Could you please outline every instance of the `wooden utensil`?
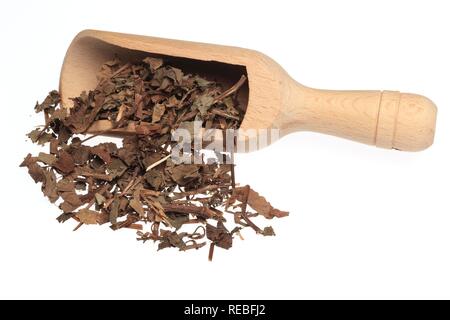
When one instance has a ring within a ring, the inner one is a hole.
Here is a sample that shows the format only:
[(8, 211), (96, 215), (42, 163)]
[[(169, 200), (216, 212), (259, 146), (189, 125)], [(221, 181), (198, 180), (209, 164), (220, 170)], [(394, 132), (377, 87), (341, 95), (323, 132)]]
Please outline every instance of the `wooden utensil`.
[[(424, 96), (394, 91), (338, 91), (314, 89), (302, 85), (294, 80), (274, 61), (260, 52), (241, 48), (125, 34), (91, 30), (85, 30), (77, 35), (68, 49), (61, 72), (60, 83), (60, 91), (64, 107), (72, 107), (70, 97), (76, 97), (84, 90), (94, 89), (97, 83), (96, 74), (103, 63), (109, 60), (116, 54), (123, 60), (128, 61), (139, 59), (151, 54), (171, 59), (177, 64), (196, 69), (214, 72), (230, 82), (244, 71), (248, 78), (248, 86), (245, 99), (247, 109), (241, 128), (252, 129), (279, 128), (282, 136), (291, 132), (305, 130), (319, 132), (349, 139), (384, 148), (412, 151), (421, 150), (431, 145), (434, 138), (436, 115), (437, 110), (433, 102)], [(113, 127), (110, 122), (102, 120), (92, 125), (88, 132), (97, 132)], [(115, 130), (120, 134), (133, 133), (133, 125), (127, 128)]]

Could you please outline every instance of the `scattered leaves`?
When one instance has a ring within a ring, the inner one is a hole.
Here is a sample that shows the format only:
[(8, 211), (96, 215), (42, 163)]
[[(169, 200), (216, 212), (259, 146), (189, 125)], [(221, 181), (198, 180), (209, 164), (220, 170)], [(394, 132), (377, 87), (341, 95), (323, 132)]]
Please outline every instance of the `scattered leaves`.
[[(148, 57), (137, 63), (123, 63), (116, 58), (105, 63), (98, 74), (98, 83), (95, 89), (73, 98), (73, 108), (67, 109), (60, 106), (61, 99), (58, 91), (51, 91), (42, 103), (36, 103), (35, 111), (45, 113), (45, 125), (37, 128), (27, 134), (33, 143), (50, 146), (50, 153), (41, 152), (35, 157), (28, 153), (20, 166), (27, 168), (30, 175), (36, 183), (41, 183), (42, 192), (52, 203), (60, 200), (59, 207), (63, 212), (56, 220), (63, 222), (73, 219), (77, 221), (76, 230), (82, 226), (109, 223), (112, 230), (127, 228), (138, 230), (138, 240), (158, 242), (158, 249), (173, 248), (183, 251), (202, 248), (206, 243), (205, 238), (210, 241), (209, 259), (213, 257), (214, 247), (229, 249), (233, 243), (233, 237), (240, 234), (242, 228), (248, 227), (265, 236), (274, 236), (272, 226), (261, 229), (252, 222), (251, 218), (260, 215), (268, 219), (287, 216), (287, 212), (276, 209), (263, 197), (248, 187), (235, 187), (233, 165), (212, 163), (175, 165), (170, 158), (170, 150), (174, 143), (171, 139), (171, 131), (178, 128), (185, 128), (193, 134), (194, 120), (201, 121), (206, 128), (227, 129), (237, 129), (243, 118), (245, 107), (236, 99), (237, 93), (247, 79), (244, 74), (231, 88), (224, 90), (221, 84), (164, 64), (162, 58)], [(89, 127), (98, 121), (108, 122), (108, 128), (133, 127), (137, 134), (123, 137), (122, 148), (111, 142), (89, 146), (85, 142), (93, 136), (81, 140), (78, 134), (84, 134)], [(230, 232), (226, 227), (225, 213), (229, 213), (237, 225)], [(194, 231), (190, 233), (182, 230), (194, 227)]]

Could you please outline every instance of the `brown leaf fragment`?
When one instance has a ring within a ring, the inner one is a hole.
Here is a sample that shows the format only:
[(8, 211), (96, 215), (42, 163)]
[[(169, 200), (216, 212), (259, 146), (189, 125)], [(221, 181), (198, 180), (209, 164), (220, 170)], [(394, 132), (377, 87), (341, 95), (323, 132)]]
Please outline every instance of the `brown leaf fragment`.
[(54, 138), (50, 140), (50, 154), (54, 154), (53, 155), (57, 153), (58, 151), (58, 147), (59, 143), (58, 139), (57, 139)]
[(146, 172), (144, 176), (145, 180), (155, 189), (153, 190), (161, 190), (165, 183), (164, 178), (164, 176), (162, 172), (157, 170), (151, 170), (147, 172)]
[(42, 190), (45, 196), (49, 198), (50, 202), (54, 203), (59, 197), (56, 187), (56, 177), (54, 172), (50, 169), (43, 171), (44, 176), (44, 180), (42, 186)]
[(57, 160), (53, 163), (53, 167), (57, 169), (65, 174), (71, 173), (74, 169), (75, 165), (74, 161), (72, 157), (69, 153), (65, 151), (61, 151), (58, 155)]
[(174, 67), (167, 67), (165, 74), (165, 76), (173, 80), (176, 84), (180, 85), (182, 82), (183, 78), (183, 74), (182, 70)]
[(62, 178), (64, 179), (61, 179), (57, 182), (56, 187), (58, 192), (71, 192), (75, 190), (75, 185), (73, 181), (71, 179), (67, 178)]
[(72, 157), (74, 161), (75, 164), (80, 165), (84, 164), (89, 161), (90, 157), (90, 147), (82, 145), (77, 145), (73, 143), (69, 147), (68, 151)]
[(74, 103), (74, 110), (69, 116), (64, 119), (64, 124), (69, 128), (75, 133), (82, 133), (86, 131), (91, 125), (102, 108), (105, 99), (105, 95), (103, 93), (95, 94), (91, 91), (87, 97), (81, 96), (78, 98), (73, 99)]
[(109, 215), (109, 220), (113, 226), (114, 225), (117, 224), (117, 219), (119, 215), (119, 210), (120, 200), (117, 198), (115, 198), (111, 205), (111, 207)]
[(54, 137), (54, 135), (46, 132), (44, 132), (40, 129), (35, 129), (30, 132), (27, 135), (31, 140), (34, 143), (38, 143), (39, 145), (43, 145), (47, 143), (53, 139)]
[(206, 224), (206, 234), (207, 238), (213, 242), (216, 245), (222, 248), (227, 249), (231, 248), (232, 246), (232, 236), (230, 232), (226, 229), (222, 222), (219, 221), (216, 228), (210, 224)]
[(186, 223), (189, 221), (189, 214), (172, 213), (168, 212), (167, 215), (171, 224), (174, 228), (178, 230), (179, 229)]
[(210, 108), (213, 104), (214, 103), (214, 99), (211, 95), (205, 94), (204, 94), (200, 96), (195, 97), (197, 98), (195, 99), (192, 107), (195, 109), (198, 109), (200, 113), (202, 116), (206, 116), (207, 113)]
[(37, 158), (39, 162), (40, 160), (41, 162), (51, 166), (55, 163), (57, 159), (55, 155), (43, 153), (44, 152), (40, 152)]
[(150, 57), (146, 57), (148, 58), (143, 59), (143, 62), (149, 65), (151, 71), (153, 72), (160, 68), (163, 64), (163, 60), (161, 59)]
[(118, 122), (123, 119), (124, 114), (127, 108), (128, 107), (124, 104), (121, 104), (121, 106), (119, 108), (115, 121)]
[(43, 182), (45, 179), (45, 170), (37, 164), (35, 163), (31, 163), (33, 164), (28, 165), (28, 172), (29, 174), (33, 179), (36, 183), (39, 182)]
[(134, 126), (135, 128), (136, 133), (140, 135), (149, 135), (157, 133), (162, 128), (160, 124), (150, 123), (144, 123), (144, 122), (140, 124)]
[(146, 155), (146, 156), (142, 161), (145, 168), (147, 168), (151, 165), (158, 162), (160, 159), (161, 161), (161, 154), (155, 152), (155, 153), (150, 154)]
[(199, 169), (200, 168), (196, 165), (180, 165), (173, 167), (171, 170), (171, 178), (178, 184), (183, 186), (192, 181), (200, 178)]
[(33, 163), (37, 163), (36, 162), (37, 159), (30, 154), (32, 153), (28, 153), (27, 155), (19, 166), (20, 167), (26, 167)]
[(162, 104), (156, 104), (154, 107), (152, 115), (152, 123), (160, 122), (161, 118), (165, 112), (165, 106)]
[(166, 101), (165, 106), (168, 108), (176, 107), (178, 106), (180, 102), (177, 98), (176, 96), (171, 96), (167, 99), (167, 103)]
[(108, 171), (110, 176), (114, 177), (113, 178), (121, 176), (127, 169), (128, 168), (126, 164), (122, 162), (119, 158), (117, 158), (113, 157), (110, 163), (108, 163), (107, 168)]
[(180, 235), (175, 232), (173, 232), (166, 236), (171, 246), (176, 247), (180, 249), (184, 249), (185, 245), (185, 244)]
[(97, 223), (100, 225), (104, 224), (109, 222), (110, 217), (108, 216), (110, 215), (104, 212), (100, 212), (97, 217)]
[(20, 165), (20, 167), (26, 167), (28, 168), (28, 172), (29, 174), (35, 182), (35, 183), (40, 182), (44, 182), (45, 178), (44, 168), (40, 167), (36, 162), (37, 158), (31, 156), (31, 154), (28, 154)]
[(105, 146), (101, 145), (97, 145), (99, 146), (92, 147), (90, 150), (91, 153), (97, 156), (103, 160), (104, 162), (108, 164), (111, 163), (111, 157), (110, 153)]
[(54, 109), (59, 103), (61, 99), (60, 98), (59, 92), (55, 90), (52, 90), (40, 105), (37, 101), (35, 108), (36, 113), (43, 111), (47, 111), (50, 109)]
[(64, 108), (60, 108), (55, 110), (51, 113), (51, 116), (50, 121), (54, 122), (56, 120), (64, 120), (68, 115), (68, 110)]
[(144, 98), (142, 94), (136, 93), (135, 96), (135, 102), (136, 110), (135, 115), (137, 119), (141, 120), (143, 117), (143, 113), (144, 103), (143, 98)]
[(275, 233), (272, 227), (270, 226), (264, 228), (261, 234), (265, 236), (275, 236)]
[(60, 192), (60, 195), (63, 200), (69, 204), (75, 207), (75, 209), (82, 205), (83, 203), (78, 195), (72, 190), (73, 191)]
[(94, 198), (95, 196), (95, 200), (98, 205), (102, 205), (106, 202), (106, 198), (102, 195), (99, 193), (95, 193)]
[(154, 220), (157, 222), (163, 221), (170, 225), (170, 220), (167, 216), (165, 211), (163, 207), (159, 201), (150, 196), (148, 196), (144, 198), (144, 199), (149, 209), (149, 214), (146, 216), (148, 216), (152, 213), (156, 215), (157, 218)]
[(166, 248), (170, 248), (171, 246), (170, 242), (167, 238), (163, 238), (158, 241), (160, 241), (158, 245), (158, 249), (157, 249), (158, 251), (162, 250)]
[(142, 204), (138, 199), (134, 198), (132, 198), (129, 203), (130, 207), (132, 208), (138, 213), (141, 218), (145, 217), (145, 211)]
[(75, 185), (75, 189), (80, 191), (85, 190), (86, 190), (86, 185), (87, 187), (86, 183), (81, 181), (76, 181), (74, 185)]
[(57, 221), (60, 223), (63, 223), (73, 217), (75, 214), (71, 212), (67, 212), (69, 213), (63, 213), (57, 217)]
[(182, 238), (179, 234), (175, 232), (171, 232), (167, 230), (161, 230), (161, 238), (160, 242), (158, 246), (158, 251), (166, 248), (175, 247), (179, 248), (180, 250), (184, 250), (186, 246), (186, 245)]
[[(250, 188), (247, 202), (250, 207), (263, 216), (268, 219), (272, 219), (274, 217), (280, 218), (289, 215), (289, 212), (279, 210), (274, 208), (264, 197), (259, 195), (257, 192)], [(241, 187), (235, 189), (236, 195), (243, 191), (245, 187)]]
[(196, 76), (195, 78), (194, 76), (194, 81), (201, 87), (206, 87), (210, 86), (214, 84), (214, 82), (208, 81), (205, 79), (198, 76)]
[(75, 215), (79, 220), (81, 223), (88, 224), (98, 224), (99, 214), (97, 211), (95, 211), (87, 209), (80, 209)]
[(59, 208), (65, 213), (69, 213), (77, 209), (80, 206), (75, 206), (70, 204), (69, 202), (65, 201), (59, 205)]

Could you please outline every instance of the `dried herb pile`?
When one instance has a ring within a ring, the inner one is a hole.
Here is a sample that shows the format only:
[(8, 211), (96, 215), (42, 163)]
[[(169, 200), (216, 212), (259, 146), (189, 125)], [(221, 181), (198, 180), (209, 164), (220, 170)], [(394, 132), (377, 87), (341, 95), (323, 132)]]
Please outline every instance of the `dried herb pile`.
[[(234, 164), (212, 163), (205, 158), (202, 164), (175, 164), (170, 157), (171, 149), (175, 142), (171, 141), (171, 132), (179, 127), (192, 129), (193, 120), (202, 121), (204, 127), (221, 129), (238, 128), (245, 114), (245, 106), (240, 106), (236, 98), (237, 93), (246, 80), (244, 74), (234, 86), (225, 89), (217, 83), (164, 64), (163, 60), (150, 57), (138, 63), (122, 63), (117, 59), (105, 63), (98, 75), (98, 84), (95, 90), (81, 93), (79, 97), (73, 98), (73, 108), (67, 109), (60, 106), (60, 97), (57, 91), (50, 92), (43, 102), (36, 104), (35, 111), (45, 113), (45, 124), (26, 135), (35, 143), (49, 147), (49, 152), (41, 152), (35, 156), (28, 154), (20, 166), (26, 167), (34, 182), (41, 183), (42, 192), (52, 203), (56, 203), (63, 213), (56, 220), (63, 222), (70, 220), (76, 221), (75, 231), (84, 225), (108, 225), (114, 230), (125, 228), (137, 230), (137, 239), (144, 242), (151, 240), (158, 243), (158, 250), (173, 247), (183, 251), (200, 248), (209, 243), (209, 260), (213, 255), (214, 247), (230, 248), (236, 235), (242, 238), (240, 230), (246, 227), (251, 228), (258, 234), (270, 236), (275, 234), (271, 226), (259, 227), (252, 221), (253, 217), (262, 216), (268, 219), (285, 216), (289, 213), (273, 208), (268, 201), (248, 186), (236, 186), (234, 179)], [(91, 146), (86, 142), (96, 135), (85, 137), (86, 131), (98, 120), (108, 121), (110, 128), (98, 134), (108, 134), (110, 130), (133, 125), (137, 134), (124, 136), (120, 147), (111, 142)], [(217, 157), (233, 157), (232, 154), (222, 153)], [(224, 226), (232, 222), (233, 228)]]

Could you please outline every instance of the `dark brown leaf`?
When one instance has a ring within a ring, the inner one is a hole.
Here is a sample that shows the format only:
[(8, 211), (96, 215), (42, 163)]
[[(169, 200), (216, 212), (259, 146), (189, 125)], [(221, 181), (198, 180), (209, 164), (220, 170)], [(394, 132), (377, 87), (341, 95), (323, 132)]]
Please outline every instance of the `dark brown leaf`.
[(212, 226), (211, 224), (207, 224), (206, 227), (206, 235), (208, 239), (212, 241), (215, 245), (225, 249), (228, 249), (232, 247), (232, 241), (233, 239), (231, 234), (225, 227), (222, 222), (218, 222), (216, 227)]

